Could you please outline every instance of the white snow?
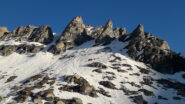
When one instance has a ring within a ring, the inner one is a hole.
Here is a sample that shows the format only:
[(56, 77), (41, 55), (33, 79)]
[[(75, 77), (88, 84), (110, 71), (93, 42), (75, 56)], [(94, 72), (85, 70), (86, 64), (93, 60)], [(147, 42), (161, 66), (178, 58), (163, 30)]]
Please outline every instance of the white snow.
[[(54, 94), (59, 97), (66, 99), (74, 97), (82, 98), (84, 104), (92, 103), (93, 104), (133, 104), (132, 100), (130, 99), (128, 95), (125, 95), (123, 91), (119, 90), (115, 90), (103, 87), (104, 86), (99, 85), (98, 81), (108, 80), (102, 77), (109, 76), (113, 76), (106, 72), (113, 72), (115, 77), (111, 82), (115, 84), (118, 89), (122, 86), (126, 87), (128, 89), (133, 91), (138, 90), (138, 87), (132, 86), (127, 83), (132, 82), (135, 84), (139, 85), (143, 88), (154, 92), (155, 96), (151, 97), (146, 96), (142, 93), (141, 93), (144, 97), (145, 100), (150, 101), (150, 104), (154, 104), (157, 100), (159, 104), (184, 104), (184, 99), (178, 101), (171, 98), (174, 96), (179, 96), (175, 94), (173, 89), (163, 89), (162, 87), (158, 87), (158, 84), (154, 82), (154, 87), (143, 85), (139, 82), (143, 81), (143, 77), (148, 77), (153, 76), (154, 79), (165, 78), (175, 79), (180, 82), (185, 83), (185, 82), (180, 76), (184, 73), (178, 73), (174, 75), (164, 75), (152, 70), (153, 69), (146, 69), (151, 71), (149, 74), (141, 74), (140, 70), (136, 66), (144, 68), (148, 68), (143, 63), (137, 62), (127, 57), (126, 52), (123, 48), (124, 44), (116, 40), (107, 46), (101, 46), (91, 47), (94, 45), (94, 41), (90, 41), (80, 46), (67, 51), (61, 55), (54, 55), (48, 52), (44, 53), (45, 52), (40, 52), (35, 55), (37, 56), (22, 55), (15, 53), (9, 56), (4, 57), (2, 56), (0, 57), (0, 96), (5, 96), (11, 92), (10, 88), (15, 85), (19, 85), (21, 81), (22, 81), (36, 74), (40, 73), (45, 70), (51, 76), (56, 77), (57, 81), (54, 85)], [(66, 82), (61, 81), (60, 78), (65, 75), (73, 75), (77, 74), (85, 78), (89, 83), (95, 87), (95, 89), (102, 88), (107, 91), (108, 91), (111, 97), (107, 97), (100, 94), (97, 95), (100, 97), (95, 98), (77, 93), (73, 92), (62, 91), (62, 93), (58, 90), (59, 86), (56, 85), (60, 84), (64, 84)], [(97, 68), (87, 67), (87, 65), (92, 62), (100, 62), (109, 67), (101, 73), (91, 72)], [(128, 72), (122, 73), (112, 68), (112, 64), (127, 64), (131, 65), (133, 70), (128, 70), (127, 71), (128, 67), (121, 67), (121, 70), (125, 70)], [(13, 75), (18, 77), (13, 81), (9, 83), (5, 83), (6, 79)], [(109, 62), (116, 57), (120, 57), (123, 61), (115, 62)], [(169, 100), (160, 100), (156, 97), (159, 95), (164, 96)], [(12, 100), (8, 99), (2, 104), (6, 104)], [(139, 76), (131, 75), (138, 72)], [(109, 46), (111, 50), (104, 48)], [(88, 61), (88, 59), (93, 59), (93, 61)], [(126, 83), (121, 85), (120, 82)], [(152, 87), (158, 88), (156, 89)]]
[(20, 41), (12, 40), (8, 40), (6, 41), (0, 41), (0, 45), (16, 45), (25, 44), (29, 45), (33, 44), (39, 46), (40, 45), (44, 45), (38, 42), (34, 42)]

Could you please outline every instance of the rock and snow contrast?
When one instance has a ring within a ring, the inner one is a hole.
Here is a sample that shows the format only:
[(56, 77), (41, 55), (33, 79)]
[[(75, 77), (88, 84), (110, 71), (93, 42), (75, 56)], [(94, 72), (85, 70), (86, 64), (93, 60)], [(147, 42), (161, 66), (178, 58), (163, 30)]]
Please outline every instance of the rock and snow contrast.
[(51, 27), (47, 25), (39, 27), (30, 25), (25, 27), (20, 27), (10, 33), (6, 27), (0, 27), (0, 104), (185, 104), (185, 59), (170, 49), (167, 42), (149, 33), (144, 31), (144, 27), (140, 24), (138, 26), (132, 33), (127, 33), (125, 28), (117, 28), (113, 29), (113, 24), (111, 20), (108, 21), (105, 26), (100, 26), (94, 27), (85, 25), (81, 17), (76, 17), (69, 23), (62, 34), (60, 35), (53, 34)]

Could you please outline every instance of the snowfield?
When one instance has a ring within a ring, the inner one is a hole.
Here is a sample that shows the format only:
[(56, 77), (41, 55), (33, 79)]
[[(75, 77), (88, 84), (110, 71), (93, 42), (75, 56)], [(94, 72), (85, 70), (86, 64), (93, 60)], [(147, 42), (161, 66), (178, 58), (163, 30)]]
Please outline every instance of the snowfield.
[[(144, 100), (152, 104), (185, 104), (185, 98), (181, 96), (176, 94), (176, 90), (171, 88), (166, 88), (162, 85), (156, 82), (155, 80), (160, 79), (167, 79), (173, 81), (179, 82), (185, 84), (185, 80), (182, 78), (182, 74), (185, 74), (184, 72), (177, 73), (173, 75), (167, 75), (159, 73), (151, 69), (147, 66), (141, 62), (137, 62), (128, 57), (127, 56), (126, 51), (122, 49), (124, 44), (116, 40), (109, 45), (105, 46), (92, 46), (95, 44), (94, 41), (89, 41), (78, 47), (68, 50), (64, 53), (60, 55), (54, 55), (48, 52), (40, 52), (36, 54), (30, 54), (24, 55), (15, 53), (6, 57), (0, 56), (0, 96), (9, 96), (0, 102), (2, 104), (7, 104), (13, 101), (13, 93), (17, 91), (12, 89), (15, 85), (25, 87), (29, 85), (23, 85), (22, 81), (31, 77), (38, 74), (46, 74), (50, 77), (56, 78), (56, 82), (51, 86), (45, 84), (43, 88), (34, 89), (33, 92), (38, 92), (41, 90), (47, 89), (53, 86), (55, 96), (64, 99), (70, 99), (74, 97), (80, 98), (83, 102), (85, 104), (135, 104), (132, 97), (138, 95), (142, 95)], [(104, 96), (100, 93), (97, 93), (98, 97), (93, 97), (75, 92), (63, 91), (58, 90), (62, 85), (66, 85), (66, 82), (61, 78), (67, 75), (78, 75), (82, 77), (87, 80), (89, 84), (93, 86), (97, 90), (102, 87), (111, 97)], [(107, 69), (102, 69), (102, 73), (98, 73), (92, 70), (98, 69), (94, 67), (88, 67), (88, 64), (95, 62), (99, 62), (107, 66)], [(99, 84), (100, 81), (109, 81), (115, 85), (116, 89), (108, 88)], [(145, 82), (144, 79), (153, 79), (150, 85), (140, 82)], [(14, 80), (7, 83), (7, 79), (12, 76), (17, 76)], [(132, 92), (136, 91), (136, 94), (126, 94), (125, 90)], [(144, 89), (153, 93), (146, 94), (140, 89)], [(174, 100), (173, 97), (177, 97), (181, 100)], [(29, 99), (27, 102), (32, 103)], [(163, 98), (159, 98), (160, 95)], [(34, 85), (34, 81), (32, 84)]]

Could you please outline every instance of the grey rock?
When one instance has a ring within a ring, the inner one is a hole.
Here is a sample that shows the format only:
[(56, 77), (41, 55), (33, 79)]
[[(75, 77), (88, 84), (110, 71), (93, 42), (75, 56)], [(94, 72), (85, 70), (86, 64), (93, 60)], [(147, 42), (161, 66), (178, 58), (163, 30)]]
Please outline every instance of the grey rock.
[(79, 16), (79, 17), (74, 18), (67, 26), (64, 31), (61, 35), (61, 37), (57, 40), (56, 45), (51, 48), (51, 51), (56, 54), (58, 54), (65, 51), (65, 50), (70, 49), (76, 46), (78, 46), (82, 44), (87, 41), (91, 40), (92, 38), (91, 36), (87, 35), (87, 33), (85, 31), (85, 25), (83, 23), (82, 17)]
[(56, 104), (66, 104), (62, 101), (57, 101)]
[(107, 66), (100, 62), (94, 62), (87, 65), (89, 67), (93, 67), (105, 69), (107, 68)]
[(0, 26), (0, 38), (7, 32), (9, 32), (7, 28), (7, 27)]
[(41, 98), (37, 98), (33, 100), (34, 104), (43, 104), (42, 101), (42, 99)]
[(64, 80), (69, 83), (73, 83), (71, 82), (78, 84), (74, 86), (69, 86), (67, 85), (63, 87), (59, 88), (61, 90), (68, 91), (72, 92), (71, 91), (80, 93), (86, 95), (88, 95), (92, 97), (97, 97), (96, 91), (94, 87), (89, 84), (87, 80), (86, 80), (82, 77), (78, 75), (72, 75), (68, 76), (64, 76)]
[(136, 104), (149, 104), (144, 100), (142, 95), (137, 95), (139, 96), (133, 96), (133, 99)]
[(14, 52), (16, 52), (20, 54), (27, 53), (36, 53), (42, 50), (44, 46), (42, 45), (38, 46), (31, 44), (33, 45), (21, 44), (19, 45), (0, 45), (0, 55), (5, 56), (7, 56), (13, 53)]
[(126, 95), (134, 95), (138, 94), (138, 91), (132, 91), (125, 87), (126, 86), (121, 86), (121, 88), (120, 88), (125, 94)]
[[(129, 55), (131, 57), (138, 61), (145, 62), (143, 63), (149, 64), (153, 67), (152, 68), (160, 72), (170, 74), (177, 72), (181, 70), (185, 70), (185, 64), (182, 63), (185, 63), (185, 59), (184, 59), (174, 52), (170, 50), (168, 43), (166, 41), (154, 36), (149, 33), (144, 32), (144, 28), (143, 25), (139, 24), (137, 28), (128, 36), (122, 41), (127, 42), (128, 42), (128, 45), (125, 47), (124, 48), (128, 50), (127, 52)], [(177, 61), (174, 61), (175, 60)]]
[(111, 82), (109, 81), (100, 81), (99, 84), (107, 88), (114, 89), (116, 89), (115, 85)]
[[(46, 44), (50, 43), (53, 39), (53, 33), (51, 28), (49, 27), (51, 26), (46, 25), (40, 26), (42, 27), (38, 27), (31, 25), (27, 25), (29, 26), (23, 26), (19, 27), (12, 32), (8, 32), (6, 29), (2, 29), (3, 33), (4, 32), (3, 36), (0, 36), (0, 39), (3, 40), (9, 40), (14, 39), (18, 41), (25, 41), (38, 42)], [(0, 33), (1, 35), (1, 31)]]
[(73, 98), (73, 99), (75, 103), (76, 104), (83, 104), (82, 100), (78, 98)]
[(99, 44), (104, 44), (105, 45), (111, 43), (111, 42), (115, 37), (116, 39), (116, 37), (113, 31), (113, 25), (112, 20), (109, 20), (104, 27), (104, 30), (103, 31), (96, 40), (96, 43)]
[(1, 45), (0, 48), (0, 55), (5, 56), (7, 56), (11, 54), (15, 51), (17, 47), (13, 45)]
[(18, 40), (23, 41), (27, 41), (29, 37), (30, 37), (33, 32), (35, 28), (36, 28), (38, 27), (31, 25), (27, 25), (29, 26), (23, 26), (19, 27), (13, 31), (11, 35), (10, 34), (8, 38), (18, 38)]
[(155, 96), (153, 92), (151, 91), (149, 91), (145, 89), (140, 89), (139, 91), (143, 92), (145, 96)]
[(126, 28), (115, 28), (113, 31), (116, 38), (119, 38), (126, 35)]
[(53, 38), (53, 33), (51, 27), (48, 25), (44, 25), (38, 28), (35, 28), (32, 33), (30, 37), (29, 36), (29, 41), (38, 42), (46, 44), (50, 44), (48, 43), (52, 42)]
[(102, 88), (99, 88), (99, 90), (97, 90), (97, 92), (105, 96), (110, 97), (112, 96), (108, 94), (110, 93), (106, 91)]

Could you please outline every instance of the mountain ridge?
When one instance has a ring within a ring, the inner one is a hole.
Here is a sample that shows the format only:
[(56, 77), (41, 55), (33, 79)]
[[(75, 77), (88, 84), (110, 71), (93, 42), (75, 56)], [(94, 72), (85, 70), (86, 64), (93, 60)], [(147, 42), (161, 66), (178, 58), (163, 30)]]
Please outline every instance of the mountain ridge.
[[(143, 62), (151, 65), (155, 69), (163, 73), (168, 73), (168, 74), (177, 72), (185, 69), (185, 65), (180, 61), (184, 61), (183, 57), (176, 53), (170, 49), (168, 43), (164, 40), (157, 37), (149, 33), (144, 31), (144, 25), (139, 24), (133, 32), (129, 33), (126, 32), (126, 28), (113, 28), (113, 24), (112, 20), (108, 20), (106, 24), (103, 26), (94, 27), (85, 25), (81, 16), (79, 16), (72, 19), (53, 45), (49, 46), (50, 47), (46, 50), (43, 48), (47, 46), (47, 44), (51, 44), (54, 39), (54, 36), (51, 27), (47, 25), (36, 27), (31, 25), (24, 27), (20, 27), (16, 29), (12, 32), (8, 32), (8, 31), (5, 27), (1, 27), (1, 31), (0, 40), (3, 41), (13, 40), (19, 42), (25, 41), (30, 42), (37, 42), (42, 44), (38, 46), (34, 44), (28, 45), (29, 44), (13, 45), (6, 45), (8, 46), (2, 45), (0, 47), (0, 55), (4, 56), (9, 55), (14, 52), (21, 53), (19, 54), (26, 53), (36, 53), (40, 51), (48, 51), (55, 54), (61, 54), (67, 50), (73, 48), (82, 44), (86, 42), (94, 39), (97, 45), (105, 45), (110, 44), (113, 40), (117, 39), (122, 42), (126, 42), (128, 43), (127, 47), (122, 47), (127, 50), (128, 55), (138, 61)], [(175, 62), (172, 60), (176, 60)]]
[(28, 103), (33, 104), (111, 104), (171, 104), (177, 103), (180, 104), (184, 104), (185, 98), (185, 59), (178, 54), (172, 51), (166, 41), (157, 37), (145, 31), (143, 25), (139, 24), (133, 32), (129, 33), (126, 32), (126, 28), (113, 28), (113, 22), (110, 20), (103, 26), (92, 27), (84, 24), (82, 17), (79, 16), (72, 19), (61, 34), (54, 34), (50, 26), (46, 25), (38, 27), (32, 25), (20, 27), (11, 32), (10, 32), (4, 27), (0, 27), (0, 92), (0, 103), (5, 104), (24, 104)]

